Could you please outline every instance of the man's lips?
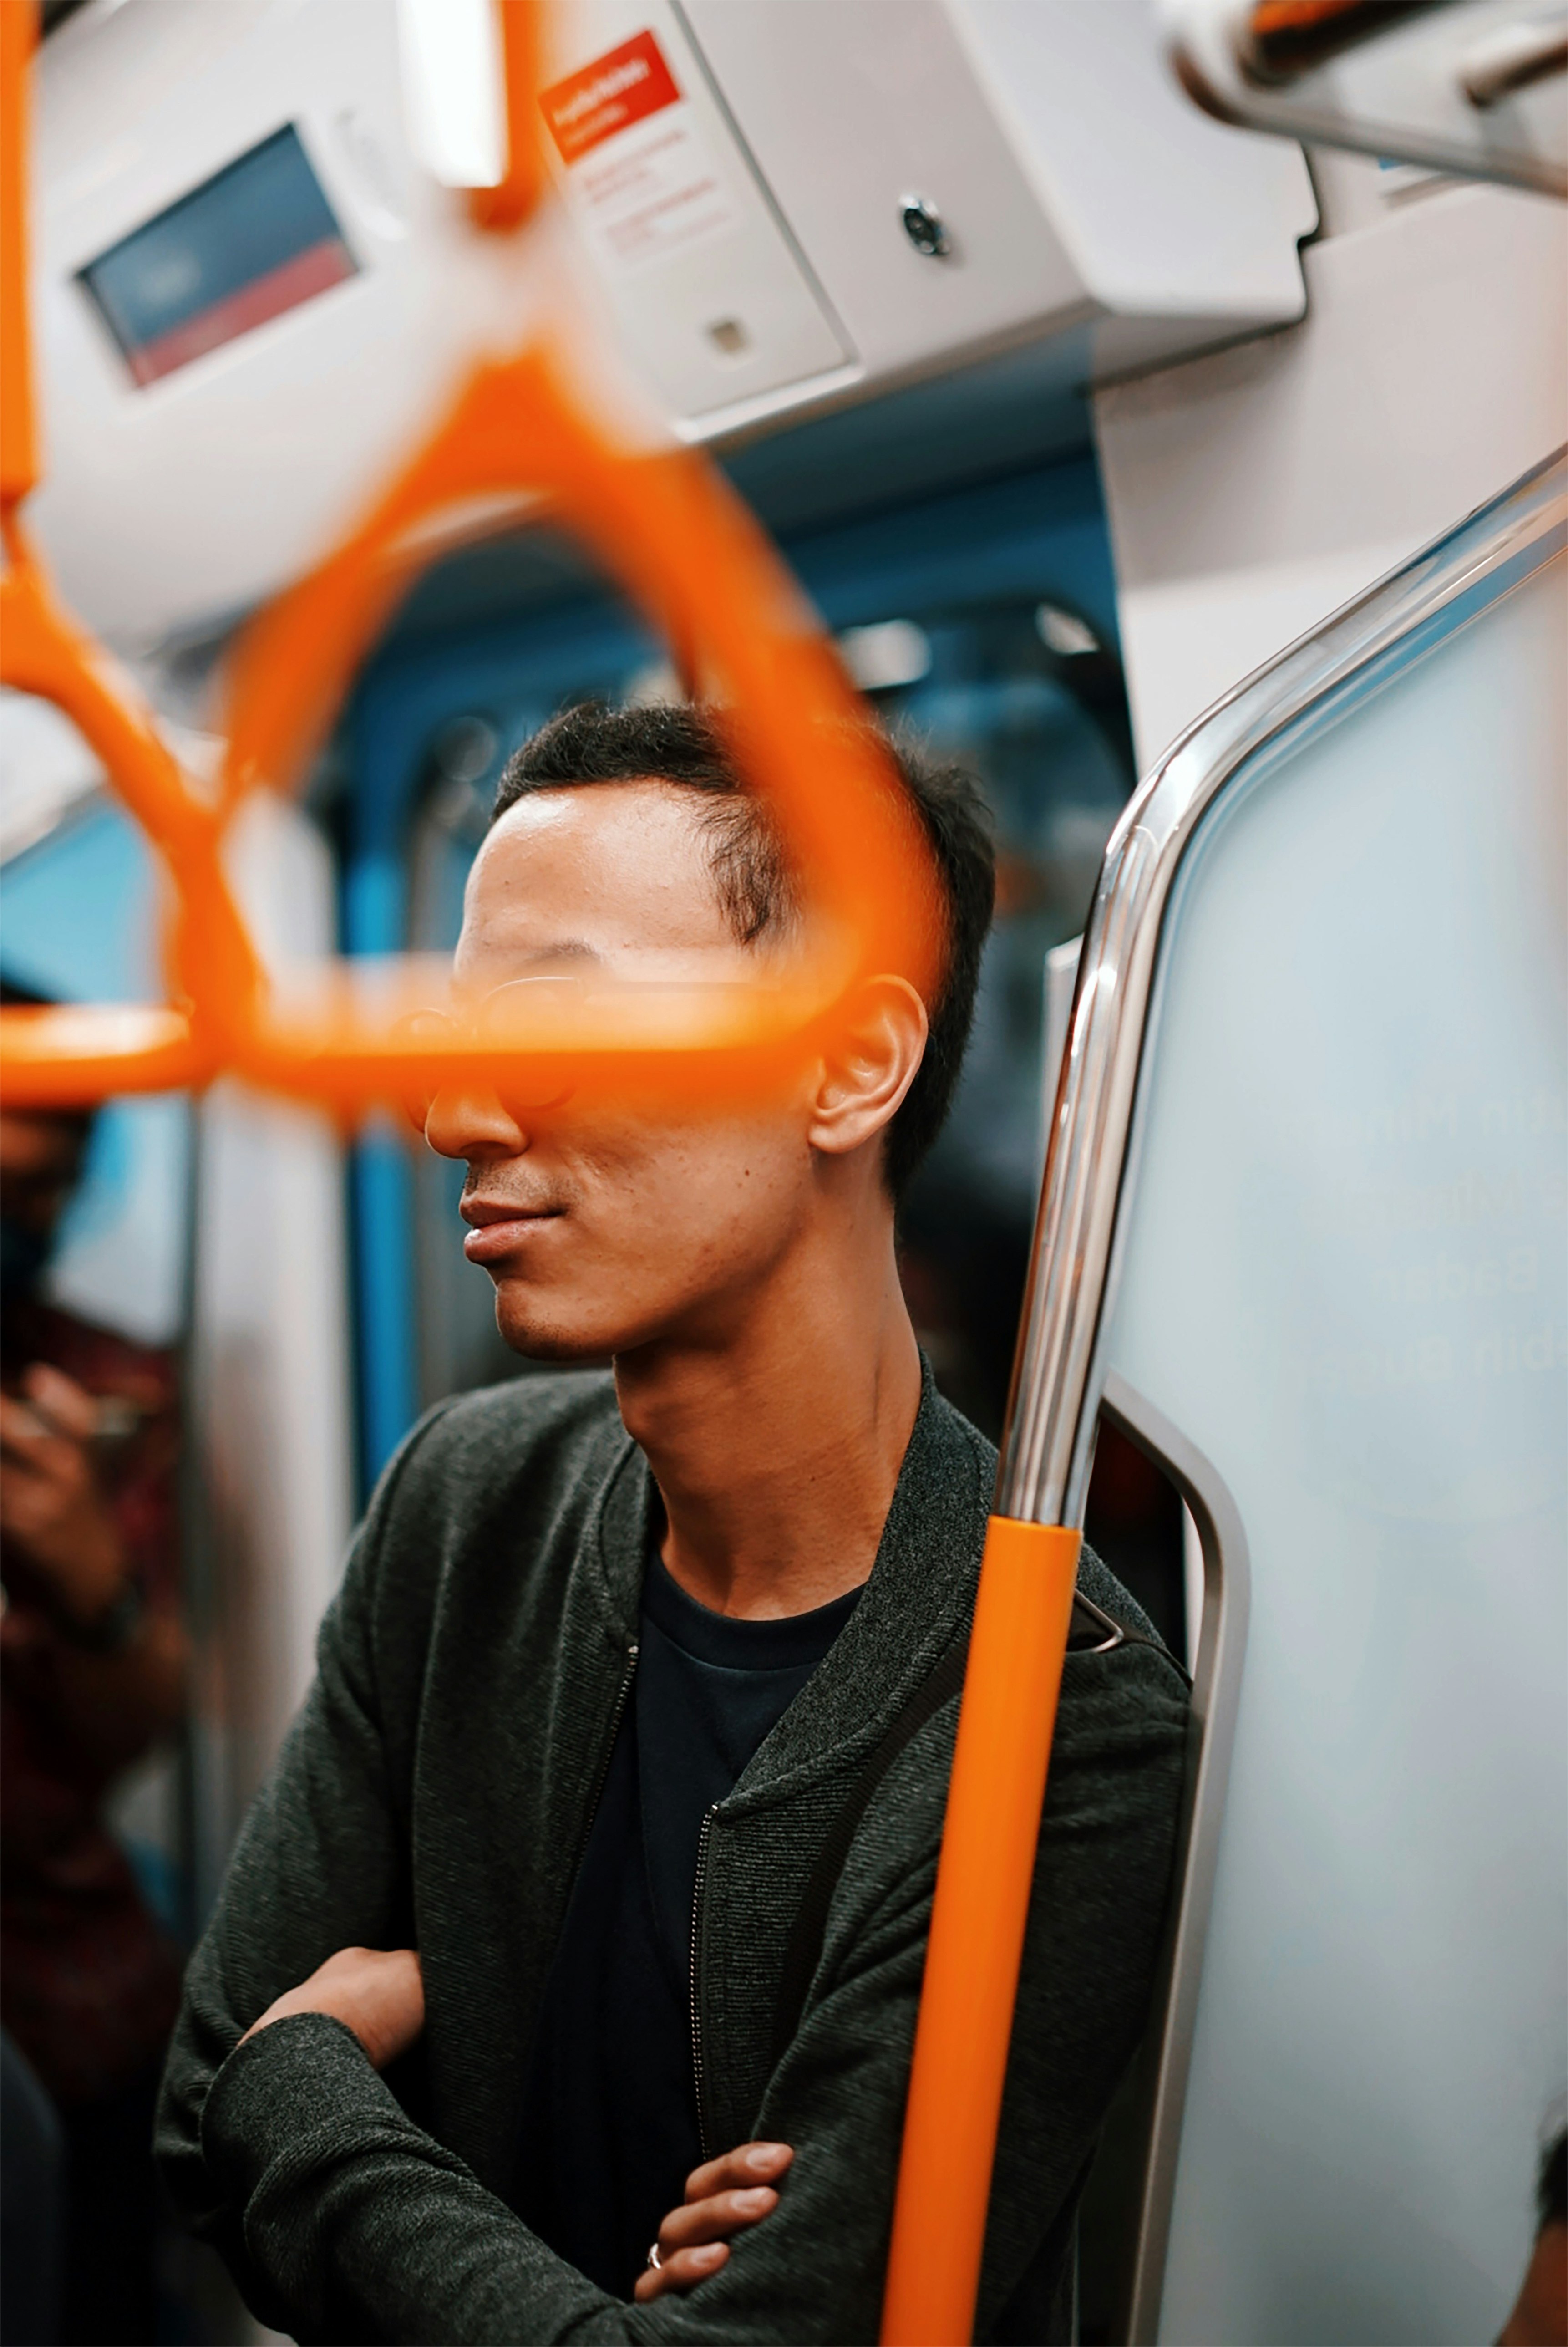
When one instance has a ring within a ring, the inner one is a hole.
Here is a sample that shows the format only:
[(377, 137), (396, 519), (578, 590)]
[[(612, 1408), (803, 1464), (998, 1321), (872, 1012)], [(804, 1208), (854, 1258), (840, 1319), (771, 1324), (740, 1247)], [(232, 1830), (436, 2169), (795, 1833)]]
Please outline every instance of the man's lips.
[(550, 1205), (526, 1207), (516, 1202), (479, 1198), (465, 1198), (459, 1206), (462, 1218), (471, 1225), (464, 1242), (464, 1252), (468, 1261), (482, 1265), (502, 1260), (544, 1224), (561, 1218), (565, 1207)]

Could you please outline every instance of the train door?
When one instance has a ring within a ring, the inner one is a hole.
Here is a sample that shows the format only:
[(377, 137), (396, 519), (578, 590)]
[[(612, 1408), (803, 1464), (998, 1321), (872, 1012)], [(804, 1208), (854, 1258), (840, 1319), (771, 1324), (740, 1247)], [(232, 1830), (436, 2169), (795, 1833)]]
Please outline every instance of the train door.
[[(1562, 1639), (1563, 589), (1540, 466), (1563, 436), (1567, 253), (1562, 209), (1546, 200), (1321, 149), (1313, 158), (1324, 231), (1306, 251), (1307, 320), (1266, 345), (1151, 374), (1095, 398), (1139, 762), (1156, 776), (1218, 739), (1245, 698), (1331, 640), (1330, 612), (1389, 572), (1388, 610), (1409, 599), (1402, 651), (1340, 703), (1323, 651), (1317, 723), (1281, 744), (1255, 796), (1213, 829), (1171, 909), (1119, 1276), (1101, 1339), (1107, 1396), (1218, 1493), (1197, 1670), (1208, 1747), (1172, 2008), (1133, 2296), (1109, 2335), (1173, 2342), (1494, 2336), (1529, 2256), (1534, 2162), (1562, 2111)], [(1473, 568), (1472, 601), (1423, 634), (1414, 598), (1451, 563)], [(1271, 1365), (1211, 1417), (1202, 1395), (1225, 1354)], [(1491, 1626), (1507, 1617), (1542, 1625), (1527, 1655)], [(1215, 1865), (1214, 1911), (1198, 1987), (1205, 1883)]]
[[(1139, 854), (1120, 835), (1088, 941), (1061, 1179), (1133, 1059), (1140, 1071), (1096, 1370), (1107, 1400), (1210, 1506), (1196, 1706), (1203, 1743), (1127, 2337), (1174, 2341), (1465, 2340), (1495, 2332), (1529, 2257), (1534, 2165), (1564, 2081), (1564, 1619), (1563, 1026), (1568, 993), (1562, 871), (1568, 753), (1562, 681), (1568, 511), (1563, 463), (1545, 467), (1263, 671), (1162, 761), (1138, 798)], [(1092, 999), (1115, 969), (1122, 1039), (1097, 1055)]]

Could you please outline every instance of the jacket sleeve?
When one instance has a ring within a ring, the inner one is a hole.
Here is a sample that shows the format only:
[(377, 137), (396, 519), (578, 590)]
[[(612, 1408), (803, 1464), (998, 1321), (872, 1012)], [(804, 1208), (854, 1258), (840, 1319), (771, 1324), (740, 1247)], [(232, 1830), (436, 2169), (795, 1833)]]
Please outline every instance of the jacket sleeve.
[(733, 2247), (729, 2267), (685, 2298), (667, 2297), (644, 2309), (610, 2297), (555, 2253), (405, 2111), (345, 2027), (323, 2016), (300, 2015), (277, 2023), (231, 2055), (209, 2093), (200, 2128), (204, 2168), (236, 2213), (244, 2245), (246, 2297), (261, 2316), (304, 2342), (385, 2341), (433, 2347), (457, 2342), (550, 2347), (628, 2347), (628, 2342), (843, 2342), (875, 2339), (909, 2043), (924, 1952), (927, 1900), (908, 1882), (859, 1951), (855, 1973), (815, 2008), (781, 2073), (774, 2132), (794, 2144), (796, 2156), (778, 2210)]
[[(235, 2214), (258, 2307), (306, 2340), (531, 2342), (531, 2347), (612, 2347), (613, 2342), (854, 2342), (876, 2337), (914, 2022), (921, 1981), (951, 1714), (916, 1738), (859, 1835), (834, 1910), (813, 1999), (765, 2096), (759, 2131), (796, 2148), (779, 2209), (734, 2244), (727, 2265), (691, 2294), (640, 2309), (608, 2297), (557, 2256), (404, 2110), (345, 2028), (323, 2017), (297, 2015), (229, 2055), (204, 2100), (199, 2149), (208, 2189)], [(1089, 1738), (1058, 1750), (1037, 1876), (989, 2240), (981, 2336), (988, 2332), (1067, 2198), (1143, 2022), (1165, 1894), (1183, 1760), (1182, 1706), (1172, 1701), (1164, 1717), (1102, 1720)], [(933, 1809), (924, 1863), (909, 1864), (909, 1803)], [(1131, 1907), (1095, 1886), (1143, 1884)], [(1051, 1981), (1094, 1984), (1093, 1999), (1058, 1993)]]
[(288, 2315), (244, 2247), (242, 2209), (203, 2156), (201, 2125), (212, 2086), (243, 2034), (273, 2000), (345, 1945), (395, 1946), (409, 1942), (411, 1908), (395, 1766), (384, 1734), (373, 1625), (384, 1528), (402, 1472), (431, 1421), (425, 1420), (390, 1466), (352, 1546), (343, 1583), (319, 1633), (316, 1679), (241, 1831), (208, 1928), (191, 1961), (162, 2084), (153, 2147), (166, 2184), (185, 2223), (219, 2247), (258, 2316), (273, 2324)]

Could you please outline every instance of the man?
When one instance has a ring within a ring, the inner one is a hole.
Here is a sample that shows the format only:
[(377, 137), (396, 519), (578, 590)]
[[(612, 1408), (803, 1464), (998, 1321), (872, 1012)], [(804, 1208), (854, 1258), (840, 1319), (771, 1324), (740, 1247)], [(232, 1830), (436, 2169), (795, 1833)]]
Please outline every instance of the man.
[[(256, 2311), (305, 2339), (850, 2341), (876, 2335), (911, 2041), (958, 1704), (951, 1696), (910, 1734), (864, 1809), (793, 2011), (785, 1949), (828, 1829), (875, 1755), (966, 1636), (996, 1461), (987, 1443), (939, 1399), (921, 1361), (897, 1278), (894, 1202), (949, 1103), (992, 907), (992, 851), (972, 784), (901, 760), (946, 908), (944, 970), (928, 1003), (897, 972), (864, 983), (830, 1040), (804, 1050), (787, 1088), (701, 1111), (527, 1085), (515, 1099), (453, 1088), (428, 1104), (427, 1140), (467, 1163), (466, 1252), (493, 1277), (500, 1330), (518, 1350), (559, 1363), (611, 1358), (614, 1372), (523, 1381), (441, 1407), (416, 1430), (382, 1481), (321, 1639), (319, 1680), (243, 1835), (212, 1927), (192, 1966), (160, 2117), (164, 2173), (191, 2221), (223, 2246)], [(1074, 2197), (1105, 2108), (1143, 2025), (1170, 1874), (1186, 1726), (1183, 1680), (1102, 1565), (1086, 1557), (1080, 1587), (1143, 1640), (1068, 1660), (1000, 2143), (979, 2321), (984, 2337), (1063, 2338)], [(811, 931), (810, 897), (699, 712), (576, 711), (555, 721), (510, 763), (469, 886), (456, 977), (474, 1006), (519, 979), (728, 982), (773, 975)]]
[[(58, 2114), (65, 2186), (62, 2332), (68, 2341), (134, 2342), (155, 2336), (155, 2181), (148, 2146), (157, 2080), (179, 2000), (179, 1957), (145, 1904), (130, 1865), (104, 1822), (103, 1805), (118, 1776), (179, 1723), (187, 1653), (179, 1609), (173, 1487), (176, 1412), (169, 1358), (47, 1303), (40, 1289), (64, 1209), (79, 1181), (91, 1120), (81, 1112), (0, 1112), (0, 1523), (5, 1599), (0, 1627), (0, 2010), (6, 2035), (7, 2106), (42, 2113), (34, 2130), (49, 2141), (48, 2097)], [(0, 991), (7, 1004), (37, 1003), (38, 996), (6, 981)], [(52, 2229), (29, 2220), (28, 2249), (36, 2256)], [(57, 2277), (39, 2274), (46, 2295)]]

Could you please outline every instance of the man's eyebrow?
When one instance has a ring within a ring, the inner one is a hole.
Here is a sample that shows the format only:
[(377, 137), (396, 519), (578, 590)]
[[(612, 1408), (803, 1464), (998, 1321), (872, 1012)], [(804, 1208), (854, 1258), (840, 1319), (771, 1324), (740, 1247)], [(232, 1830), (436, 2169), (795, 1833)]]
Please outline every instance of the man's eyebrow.
[(479, 971), (454, 972), (454, 993), (458, 999), (472, 1003), (495, 991), (497, 986), (557, 974), (562, 966), (605, 965), (605, 956), (582, 938), (567, 938), (515, 956), (508, 955), (505, 963), (509, 974), (503, 976), (492, 969)]
[(579, 960), (600, 962), (605, 958), (598, 949), (581, 938), (566, 938), (538, 948), (524, 958), (530, 968), (548, 962)]

